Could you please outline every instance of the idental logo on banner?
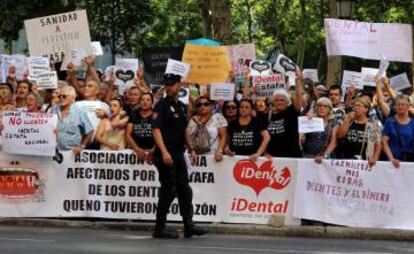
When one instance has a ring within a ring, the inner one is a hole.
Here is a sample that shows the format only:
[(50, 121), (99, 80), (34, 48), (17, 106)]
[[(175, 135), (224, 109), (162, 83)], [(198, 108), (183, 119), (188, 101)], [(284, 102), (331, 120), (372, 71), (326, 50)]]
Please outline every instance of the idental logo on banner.
[(235, 165), (233, 169), (233, 174), (236, 181), (241, 184), (251, 187), (255, 192), (258, 197), (261, 191), (268, 187), (273, 189), (280, 190), (284, 188), (289, 184), (291, 179), (291, 175), (290, 170), (286, 167), (278, 171), (274, 166), (273, 168), (272, 160), (265, 161), (260, 167), (254, 162), (250, 160), (239, 160)]

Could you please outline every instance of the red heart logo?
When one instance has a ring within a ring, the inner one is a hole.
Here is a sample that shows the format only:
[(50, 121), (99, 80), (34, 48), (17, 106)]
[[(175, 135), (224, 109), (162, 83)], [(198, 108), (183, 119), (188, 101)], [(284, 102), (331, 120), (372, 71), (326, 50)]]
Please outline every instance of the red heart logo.
[(272, 160), (265, 161), (259, 168), (256, 163), (250, 160), (239, 160), (235, 165), (233, 169), (233, 173), (234, 177), (238, 183), (251, 187), (255, 192), (257, 196), (259, 195), (262, 190), (268, 187), (279, 190), (285, 188), (289, 184), (291, 177), (290, 170), (286, 167), (282, 169), (280, 175), (272, 164)]

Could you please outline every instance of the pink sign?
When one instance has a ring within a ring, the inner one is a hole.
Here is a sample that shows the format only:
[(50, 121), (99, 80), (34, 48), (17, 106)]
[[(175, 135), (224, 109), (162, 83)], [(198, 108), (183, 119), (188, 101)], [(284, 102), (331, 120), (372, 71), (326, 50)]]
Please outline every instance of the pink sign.
[(371, 23), (347, 20), (331, 19), (325, 19), (324, 23), (326, 36), (327, 55), (344, 55), (370, 59), (381, 60), (384, 55), (389, 61), (412, 62), (413, 51), (412, 26), (408, 24), (386, 23)]

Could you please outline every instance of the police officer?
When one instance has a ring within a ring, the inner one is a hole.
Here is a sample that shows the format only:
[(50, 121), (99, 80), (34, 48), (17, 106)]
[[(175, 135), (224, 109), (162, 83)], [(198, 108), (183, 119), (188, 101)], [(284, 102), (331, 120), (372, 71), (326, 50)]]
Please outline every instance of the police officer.
[(164, 74), (164, 80), (165, 90), (167, 95), (164, 99), (160, 100), (155, 107), (153, 117), (152, 127), (156, 148), (154, 152), (154, 163), (158, 170), (159, 174), (159, 179), (161, 186), (157, 210), (155, 229), (153, 235), (154, 238), (179, 238), (178, 234), (174, 231), (168, 231), (165, 227), (168, 211), (173, 200), (177, 196), (181, 215), (184, 223), (184, 236), (188, 238), (194, 235), (202, 235), (208, 232), (205, 229), (195, 226), (192, 220), (193, 215), (192, 200), (192, 190), (189, 184), (186, 162), (184, 158), (185, 142), (185, 135), (187, 123), (187, 114), (185, 105), (178, 99), (178, 92), (180, 88), (180, 76), (171, 74)]

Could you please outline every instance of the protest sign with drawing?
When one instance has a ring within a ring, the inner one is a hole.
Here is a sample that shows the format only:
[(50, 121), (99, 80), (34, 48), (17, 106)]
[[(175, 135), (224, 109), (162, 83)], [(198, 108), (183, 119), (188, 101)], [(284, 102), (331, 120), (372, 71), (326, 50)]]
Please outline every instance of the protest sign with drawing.
[(254, 60), (255, 61), (251, 61), (249, 66), (250, 68), (250, 76), (271, 75), (269, 74), (272, 74), (271, 67), (271, 63), (266, 61)]
[(232, 68), (233, 73), (235, 77), (236, 83), (242, 83), (244, 79), (244, 73), (243, 75), (244, 68), (249, 66), (251, 61), (252, 61), (257, 58), (256, 57), (255, 46), (252, 42), (251, 44), (247, 44), (233, 45), (227, 46), (231, 62)]
[(54, 156), (56, 147), (56, 135), (53, 135), (57, 125), (57, 115), (53, 114), (45, 113), (12, 112), (11, 112), (3, 112), (2, 122), (4, 127), (2, 134), (2, 141), (3, 151), (8, 153), (45, 156)]
[(139, 64), (138, 59), (118, 58), (117, 60), (116, 58), (115, 69), (115, 81), (114, 85), (118, 86), (118, 90), (119, 94), (123, 95), (124, 91), (129, 88), (133, 86), (134, 86), (134, 79), (136, 76), (136, 72), (139, 68)]
[(286, 56), (282, 54), (278, 54), (276, 61), (273, 67), (273, 69), (287, 76), (289, 76), (289, 73), (295, 73), (297, 66), (293, 61)]
[(100, 41), (93, 41), (91, 42), (93, 53), (93, 55), (98, 56), (105, 54), (103, 52), (103, 50), (102, 45), (101, 45)]

